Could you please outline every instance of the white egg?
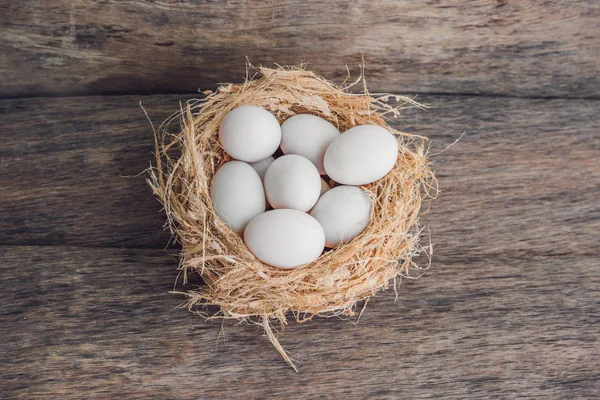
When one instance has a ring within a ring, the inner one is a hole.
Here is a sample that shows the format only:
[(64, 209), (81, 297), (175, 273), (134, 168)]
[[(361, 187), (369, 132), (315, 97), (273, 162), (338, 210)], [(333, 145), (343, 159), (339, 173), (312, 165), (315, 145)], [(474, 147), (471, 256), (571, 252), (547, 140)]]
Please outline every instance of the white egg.
[(339, 136), (331, 143), (326, 152), (324, 159), (324, 166), (327, 173), (332, 180), (345, 185), (364, 185), (375, 181), (385, 176), (395, 165), (398, 155), (398, 145), (395, 136), (385, 128), (375, 125), (362, 125), (350, 129)]
[(326, 192), (331, 189), (330, 185), (322, 178), (321, 179), (321, 186), (320, 197)]
[(294, 209), (306, 212), (312, 208), (319, 198), (321, 187), (321, 182), (319, 173), (315, 166), (307, 159), (298, 155), (285, 155), (275, 160), (267, 170), (264, 179), (264, 186), (268, 202), (275, 209)]
[(260, 107), (247, 105), (238, 107), (229, 112), (222, 120), (219, 131), (219, 140), (225, 151), (232, 157), (238, 160), (249, 162), (256, 162), (264, 159), (273, 154), (277, 149), (281, 141), (281, 128), (275, 116), (266, 110)]
[(338, 186), (326, 192), (319, 200), (313, 209), (310, 214), (320, 223), (324, 230), (325, 234), (327, 247), (334, 247), (339, 244), (351, 240), (363, 231), (368, 225), (370, 221), (371, 211), (371, 201), (367, 194), (361, 189), (355, 186)]
[(277, 267), (288, 269), (295, 268), (315, 260), (320, 256), (324, 248), (325, 240), (325, 235), (321, 226), (313, 217), (300, 211), (288, 209), (270, 210), (259, 215), (250, 221), (244, 233), (244, 239), (247, 246), (257, 258), (267, 264)]
[(308, 114), (300, 114), (287, 119), (281, 126), (282, 133), (281, 148), (285, 154), (297, 154), (307, 158), (316, 166), (320, 174), (325, 174), (323, 163), (323, 159), (326, 149), (335, 138), (339, 136), (340, 132), (335, 126), (326, 120), (316, 116)]
[(240, 161), (231, 161), (224, 164), (216, 173), (213, 179), (210, 193), (212, 202), (217, 215), (234, 231), (241, 233), (251, 219), (265, 211), (266, 204), (263, 186), (259, 176), (255, 170), (248, 164)]
[(270, 156), (262, 160), (252, 163), (250, 163), (250, 166), (257, 172), (261, 179), (262, 180), (264, 180), (265, 173), (268, 168), (273, 162), (275, 160), (274, 157)]

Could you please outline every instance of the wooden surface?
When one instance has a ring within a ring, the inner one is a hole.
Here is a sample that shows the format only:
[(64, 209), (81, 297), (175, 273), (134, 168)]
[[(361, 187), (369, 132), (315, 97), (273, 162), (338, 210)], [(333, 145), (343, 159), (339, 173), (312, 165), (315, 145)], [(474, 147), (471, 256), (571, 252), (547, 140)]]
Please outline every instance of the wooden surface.
[(495, 396), (521, 398), (597, 398), (600, 393), (599, 315), (597, 293), (600, 280), (595, 256), (538, 256), (523, 260), (505, 254), (492, 257), (450, 258), (438, 255), (431, 273), (425, 278), (405, 284), (395, 305), (393, 292), (372, 300), (357, 326), (339, 319), (320, 319), (308, 324), (289, 326), (283, 341), (300, 367), (299, 375), (288, 368), (255, 326), (224, 326), (224, 336), (219, 338), (220, 323), (204, 323), (177, 306), (178, 298), (166, 294), (175, 278), (175, 261), (160, 250), (128, 249), (96, 249), (73, 247), (2, 247), (2, 263), (2, 374), (3, 396), (28, 398), (94, 399), (111, 398), (145, 399), (150, 398), (201, 399), (324, 398), (486, 398)]
[(312, 69), (333, 80), (346, 74), (345, 64), (356, 70), (363, 52), (368, 62), (370, 88), (394, 92), (436, 93), (477, 93), (516, 96), (600, 97), (600, 31), (598, 27), (600, 4), (597, 0), (473, 0), (469, 1), (437, 0), (319, 1), (268, 2), (241, 0), (215, 1), (199, 0), (125, 1), (37, 0), (19, 1), (1, 0), (0, 10), (3, 32), (0, 47), (0, 91), (2, 96), (190, 92), (243, 77), (245, 56), (254, 64), (268, 63), (293, 64), (309, 61)]
[[(246, 1), (0, 1), (0, 139), (0, 399), (212, 399), (315, 398), (374, 399), (489, 398), (600, 399), (600, 100), (600, 3), (593, 1), (410, 1), (269, 3)], [(396, 302), (393, 290), (371, 300), (359, 322), (320, 318), (302, 325), (291, 323), (281, 341), (301, 370), (297, 375), (286, 365), (257, 326), (203, 321), (180, 307), (182, 297), (169, 293), (177, 275), (177, 249), (164, 249), (170, 237), (161, 229), (165, 218), (140, 173), (150, 164), (153, 146), (151, 130), (139, 106), (140, 100), (157, 123), (169, 115), (199, 87), (209, 90), (218, 81), (240, 81), (246, 55), (253, 63), (310, 61), (315, 70), (339, 82), (347, 64), (355, 70), (363, 51), (367, 59), (369, 87), (399, 93), (422, 92), (418, 99), (435, 106), (427, 111), (409, 110), (392, 124), (401, 130), (429, 136), (442, 193), (425, 219), (434, 245), (433, 265), (420, 280), (403, 280)], [(462, 141), (445, 150), (465, 131)]]
[(169, 237), (161, 231), (163, 216), (142, 177), (122, 178), (142, 171), (151, 157), (152, 137), (138, 103), (139, 99), (156, 119), (164, 118), (185, 97), (171, 95), (2, 100), (0, 107), (7, 139), (0, 144), (3, 195), (0, 201), (1, 280), (0, 305), (0, 380), (8, 397), (39, 398), (119, 398), (294, 398), (300, 390), (308, 398), (374, 398), (489, 397), (592, 398), (600, 395), (600, 266), (598, 262), (600, 122), (596, 100), (518, 99), (432, 95), (421, 99), (440, 108), (409, 112), (394, 124), (401, 129), (431, 136), (434, 153), (444, 149), (466, 130), (463, 140), (433, 159), (443, 192), (427, 217), (436, 251), (431, 270), (423, 279), (403, 282), (396, 304), (393, 291), (371, 301), (358, 325), (338, 319), (319, 319), (303, 325), (290, 324), (282, 341), (301, 369), (298, 376), (284, 364), (258, 327), (224, 324), (224, 337), (219, 337), (220, 323), (205, 323), (177, 307), (183, 299), (169, 293), (176, 278), (177, 259), (162, 249)]
[[(410, 110), (393, 125), (401, 130), (431, 137), (433, 153), (442, 151), (463, 133), (468, 132), (457, 145), (434, 157), (434, 164), (443, 194), (434, 204), (429, 217), (434, 243), (453, 254), (495, 254), (505, 252), (512, 254), (593, 254), (598, 243), (595, 232), (600, 230), (600, 208), (596, 202), (600, 177), (598, 162), (600, 139), (599, 102), (595, 100), (535, 99), (513, 99), (459, 96), (422, 96), (421, 101), (437, 106), (427, 111)], [(113, 96), (0, 100), (0, 107), (8, 140), (0, 142), (5, 193), (0, 200), (0, 209), (11, 210), (0, 215), (0, 242), (12, 245), (73, 245), (78, 246), (163, 248), (170, 237), (160, 229), (165, 220), (158, 203), (140, 173), (149, 166), (154, 145), (150, 127), (139, 105), (140, 101), (157, 122), (163, 121), (187, 96)]]

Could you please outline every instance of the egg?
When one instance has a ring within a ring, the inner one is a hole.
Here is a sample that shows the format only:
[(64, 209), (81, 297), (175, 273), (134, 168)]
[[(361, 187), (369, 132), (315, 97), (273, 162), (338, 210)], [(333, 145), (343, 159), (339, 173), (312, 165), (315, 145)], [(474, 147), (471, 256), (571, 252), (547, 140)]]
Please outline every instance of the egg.
[(292, 269), (317, 259), (323, 251), (325, 242), (325, 234), (319, 222), (308, 214), (297, 210), (287, 209), (277, 209), (261, 214), (252, 219), (245, 230), (244, 237), (245, 243), (253, 254), (260, 260), (267, 264), (284, 269)]
[(312, 208), (319, 198), (321, 187), (321, 179), (317, 168), (307, 159), (298, 155), (284, 155), (273, 162), (266, 172), (264, 179), (264, 186), (268, 202), (275, 209), (293, 209), (306, 212)]
[(300, 114), (291, 117), (284, 122), (281, 127), (282, 132), (281, 149), (286, 154), (296, 154), (307, 158), (316, 166), (321, 175), (325, 174), (325, 170), (323, 164), (323, 159), (326, 149), (335, 138), (339, 136), (340, 132), (335, 126), (326, 120), (316, 116), (308, 114)]
[(231, 161), (224, 164), (215, 174), (211, 185), (210, 196), (216, 213), (233, 231), (241, 233), (253, 217), (265, 212), (266, 206), (265, 196), (263, 186), (260, 178), (257, 172), (248, 164), (240, 161)]
[(250, 166), (257, 172), (261, 179), (262, 180), (264, 180), (265, 173), (268, 168), (273, 162), (275, 160), (274, 157), (270, 156), (262, 160), (252, 163), (250, 163)]
[(276, 151), (280, 144), (281, 140), (281, 128), (275, 116), (263, 108), (256, 106), (245, 105), (238, 107), (227, 113), (220, 124), (219, 133), (219, 141), (226, 152), (235, 159), (247, 162), (256, 162), (264, 159), (270, 156)]
[(334, 247), (341, 243), (349, 241), (361, 233), (368, 226), (371, 216), (371, 201), (367, 194), (361, 189), (355, 186), (338, 186), (326, 192), (319, 200), (310, 213), (321, 225), (325, 233), (326, 243), (326, 247)]
[(330, 178), (339, 183), (346, 185), (364, 185), (380, 179), (390, 172), (396, 162), (398, 155), (398, 145), (395, 136), (384, 128), (377, 125), (361, 125), (348, 130), (334, 139), (326, 151), (324, 158), (324, 168)]
[(320, 197), (326, 192), (331, 189), (330, 185), (322, 178), (321, 179), (321, 186)]

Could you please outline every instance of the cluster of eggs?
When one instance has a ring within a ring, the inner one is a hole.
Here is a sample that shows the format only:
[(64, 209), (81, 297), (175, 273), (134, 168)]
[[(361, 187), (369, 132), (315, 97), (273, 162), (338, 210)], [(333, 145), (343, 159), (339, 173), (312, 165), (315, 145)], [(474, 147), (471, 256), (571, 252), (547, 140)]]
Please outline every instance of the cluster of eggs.
[[(375, 125), (359, 125), (342, 133), (329, 121), (310, 114), (300, 114), (290, 117), (281, 126), (273, 114), (260, 107), (247, 105), (235, 108), (224, 117), (219, 130), (219, 140), (224, 150), (234, 159), (221, 166), (214, 176), (211, 188), (211, 199), (217, 215), (233, 230), (243, 235), (245, 243), (253, 254), (264, 263), (281, 268), (295, 268), (317, 259), (326, 247), (332, 248), (357, 236), (368, 226), (371, 216), (371, 199), (359, 186), (373, 182), (383, 177), (394, 167), (398, 154), (398, 146), (395, 137), (385, 128)], [(331, 188), (321, 175), (327, 175), (337, 186)], [(280, 147), (283, 155), (277, 158), (272, 157)]]

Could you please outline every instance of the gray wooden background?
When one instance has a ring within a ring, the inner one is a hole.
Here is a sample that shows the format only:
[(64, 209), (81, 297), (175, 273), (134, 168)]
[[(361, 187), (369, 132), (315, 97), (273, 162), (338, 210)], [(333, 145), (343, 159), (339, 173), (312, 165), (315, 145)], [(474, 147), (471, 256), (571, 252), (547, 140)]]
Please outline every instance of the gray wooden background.
[[(0, 398), (15, 399), (204, 399), (325, 398), (364, 399), (495, 398), (592, 399), (600, 397), (600, 76), (600, 2), (584, 1), (322, 1), (282, 2), (185, 0), (143, 1), (0, 0)], [(396, 303), (392, 291), (371, 300), (359, 324), (339, 319), (319, 319), (300, 325), (291, 322), (281, 340), (299, 366), (299, 375), (287, 367), (257, 326), (209, 323), (178, 308), (183, 298), (170, 294), (177, 272), (176, 249), (164, 250), (169, 237), (162, 229), (164, 216), (139, 172), (148, 166), (153, 146), (151, 131), (139, 106), (140, 101), (158, 123), (200, 90), (243, 78), (246, 56), (255, 65), (308, 63), (310, 69), (340, 83), (347, 67), (356, 74), (363, 53), (370, 89), (407, 94), (436, 107), (426, 111), (410, 110), (392, 124), (399, 129), (431, 137), (433, 153), (439, 153), (466, 131), (462, 141), (433, 158), (442, 193), (425, 218), (435, 250), (431, 268), (420, 280), (403, 282)]]

